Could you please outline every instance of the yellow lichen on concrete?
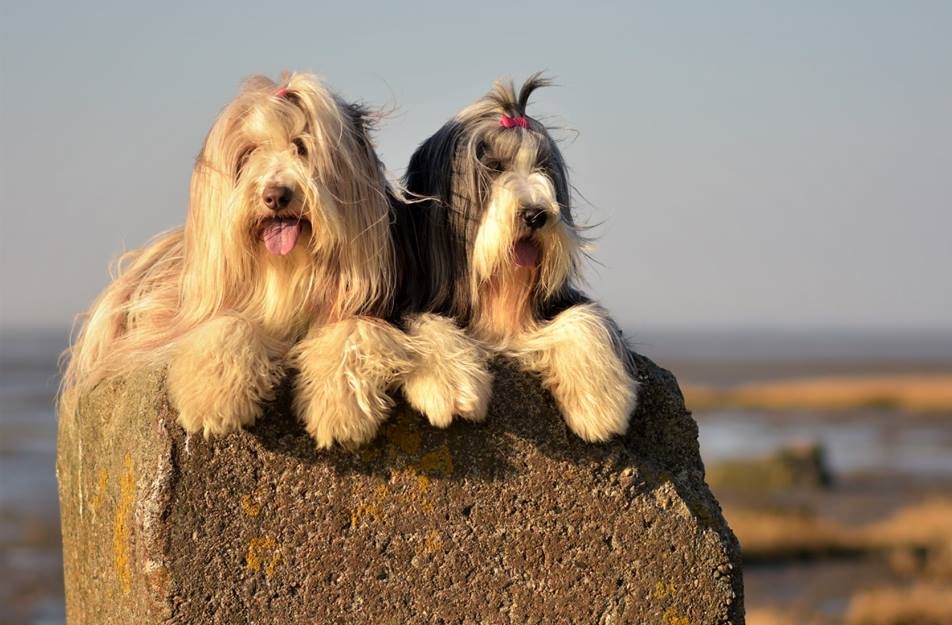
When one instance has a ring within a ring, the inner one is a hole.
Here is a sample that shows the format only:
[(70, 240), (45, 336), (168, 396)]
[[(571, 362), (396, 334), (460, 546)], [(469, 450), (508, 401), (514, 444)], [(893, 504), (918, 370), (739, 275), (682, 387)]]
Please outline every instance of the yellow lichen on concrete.
[(253, 539), (249, 544), (246, 556), (246, 563), (248, 568), (257, 573), (263, 569), (266, 578), (271, 578), (282, 558), (282, 554), (281, 545), (272, 537), (266, 536)]
[(427, 535), (424, 542), (423, 548), (424, 554), (432, 554), (443, 551), (444, 545), (441, 534), (436, 530), (431, 530)]
[(378, 448), (371, 446), (363, 446), (356, 451), (357, 455), (362, 461), (366, 462), (370, 462), (380, 457), (380, 451)]
[(653, 595), (656, 600), (660, 600), (672, 595), (676, 592), (676, 588), (673, 583), (664, 581), (656, 582)]
[(105, 468), (101, 468), (98, 473), (97, 486), (96, 491), (91, 502), (90, 506), (93, 512), (98, 512), (103, 500), (108, 482), (108, 473)]
[(243, 495), (240, 500), (240, 505), (243, 512), (250, 517), (258, 517), (262, 506), (254, 504), (250, 496), (248, 495)]
[(453, 459), (452, 454), (448, 447), (444, 445), (423, 455), (418, 464), (421, 471), (430, 474), (440, 474), (445, 477), (451, 476), (454, 471)]
[(672, 607), (664, 612), (662, 618), (664, 625), (691, 625), (690, 619), (680, 614)]
[(130, 561), (132, 510), (135, 498), (135, 478), (131, 456), (126, 454), (123, 469), (120, 479), (120, 491), (115, 515), (113, 543), (115, 568), (120, 587), (123, 593), (128, 593), (131, 589), (131, 566)]
[(371, 500), (366, 502), (359, 503), (351, 514), (351, 529), (355, 528), (362, 519), (369, 518), (374, 521), (379, 521), (381, 516), (380, 508), (388, 495), (388, 488), (386, 484), (380, 483), (376, 488)]

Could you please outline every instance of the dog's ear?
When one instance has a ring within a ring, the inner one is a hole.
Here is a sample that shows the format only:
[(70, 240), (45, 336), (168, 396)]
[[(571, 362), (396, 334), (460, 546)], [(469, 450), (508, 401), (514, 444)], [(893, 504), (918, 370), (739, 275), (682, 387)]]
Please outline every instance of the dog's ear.
[(452, 186), (457, 149), (463, 134), (463, 125), (452, 119), (418, 147), (411, 157), (405, 176), (405, 188), (415, 196), (436, 199), (447, 207), (452, 206)]
[(456, 210), (453, 194), (454, 169), (457, 151), (464, 134), (464, 126), (455, 120), (449, 122), (419, 146), (412, 156), (403, 180), (409, 203), (402, 206), (397, 221), (395, 234), (409, 261), (405, 266), (402, 299), (406, 309), (418, 311), (422, 310), (452, 315), (462, 314), (467, 307), (465, 302), (458, 302), (458, 297), (464, 297), (468, 290), (459, 287), (465, 275), (465, 255), (463, 239), (454, 229), (452, 216)]

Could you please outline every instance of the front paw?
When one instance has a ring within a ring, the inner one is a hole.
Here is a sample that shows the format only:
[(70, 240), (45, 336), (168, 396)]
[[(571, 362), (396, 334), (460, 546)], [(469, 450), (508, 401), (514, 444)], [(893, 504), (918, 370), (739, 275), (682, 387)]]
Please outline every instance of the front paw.
[(483, 366), (469, 366), (458, 361), (442, 367), (434, 366), (424, 366), (407, 377), (403, 387), (404, 395), (410, 405), (417, 411), (426, 416), (431, 425), (442, 428), (449, 427), (455, 414), (466, 420), (479, 422), (485, 419), (492, 390), (493, 375)]
[(250, 382), (233, 384), (229, 383), (235, 376), (222, 373), (220, 369), (208, 363), (183, 357), (173, 359), (168, 371), (168, 386), (171, 403), (178, 411), (178, 421), (188, 433), (202, 432), (206, 436), (227, 434), (254, 423), (260, 411), (261, 402), (272, 399), (271, 376), (255, 385)]
[(436, 427), (448, 427), (455, 415), (471, 421), (480, 421), (485, 418), (492, 389), (493, 377), (487, 366), (488, 357), (485, 348), (469, 336), (450, 319), (438, 315), (424, 314), (413, 319), (409, 325), (409, 332), (414, 343), (416, 354), (415, 365), (405, 379), (403, 385), (404, 396), (412, 407), (427, 417), (430, 423)]
[(301, 376), (298, 380), (295, 391), (293, 405), (296, 414), (316, 443), (317, 447), (323, 449), (332, 447), (335, 442), (349, 448), (354, 448), (373, 439), (381, 423), (386, 419), (393, 402), (384, 392), (370, 393), (367, 388), (357, 392), (344, 380), (305, 378)]
[(610, 393), (597, 394), (583, 388), (564, 388), (568, 386), (564, 382), (558, 391), (553, 393), (569, 428), (582, 439), (589, 442), (604, 442), (617, 435), (621, 435), (626, 432), (631, 413), (634, 409), (636, 401), (633, 387), (613, 389)]
[(258, 340), (254, 327), (238, 318), (222, 318), (209, 321), (198, 328), (178, 346), (169, 365), (167, 381), (171, 403), (177, 409), (179, 422), (188, 433), (202, 432), (206, 436), (213, 434), (227, 434), (254, 423), (260, 412), (261, 403), (272, 399), (281, 371)]

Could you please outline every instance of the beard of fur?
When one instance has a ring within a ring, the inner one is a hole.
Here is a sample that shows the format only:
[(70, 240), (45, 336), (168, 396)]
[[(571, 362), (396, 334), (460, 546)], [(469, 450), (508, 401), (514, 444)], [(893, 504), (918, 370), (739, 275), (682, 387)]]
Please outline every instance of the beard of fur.
[[(362, 126), (354, 119), (355, 110), (334, 96), (313, 76), (293, 74), (285, 78), (286, 97), (276, 97), (277, 85), (264, 77), (250, 80), (241, 95), (224, 109), (212, 127), (193, 171), (186, 226), (162, 234), (142, 248), (122, 256), (116, 266), (116, 277), (88, 310), (80, 333), (63, 357), (68, 360), (61, 391), (61, 406), (72, 413), (78, 395), (103, 380), (137, 368), (165, 364), (177, 340), (203, 322), (223, 313), (236, 313), (263, 327), (277, 353), (287, 349), (311, 324), (329, 322), (357, 314), (385, 315), (391, 303), (394, 277), (394, 253), (389, 231), (389, 204), (382, 167)], [(237, 171), (243, 154), (252, 143), (287, 144), (297, 136), (306, 143), (307, 155), (288, 173), (303, 196), (303, 215), (310, 223), (290, 255), (270, 256), (261, 241), (258, 219), (261, 187)]]
[[(499, 176), (492, 182), (488, 200), (472, 246), (469, 276), (470, 299), (474, 304), (470, 325), (478, 335), (497, 342), (531, 330), (537, 327), (544, 304), (565, 291), (577, 271), (579, 247), (575, 231), (562, 223), (552, 184), (544, 175), (534, 172), (527, 175), (508, 172)], [(525, 204), (544, 207), (548, 215), (548, 224), (532, 234), (520, 226), (520, 211)], [(532, 267), (519, 266), (514, 256), (515, 245), (522, 237), (530, 237), (541, 253), (538, 264)]]

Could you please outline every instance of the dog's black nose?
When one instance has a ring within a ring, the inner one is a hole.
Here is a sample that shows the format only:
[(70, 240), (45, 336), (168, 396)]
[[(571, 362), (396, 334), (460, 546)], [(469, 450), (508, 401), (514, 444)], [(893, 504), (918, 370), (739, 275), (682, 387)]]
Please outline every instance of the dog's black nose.
[(548, 219), (548, 213), (544, 208), (534, 207), (528, 207), (522, 211), (522, 219), (526, 226), (531, 230), (536, 230), (543, 227), (546, 223)]
[(262, 197), (264, 204), (270, 209), (276, 211), (286, 208), (291, 202), (293, 198), (293, 192), (289, 187), (276, 185), (268, 186), (263, 192)]

